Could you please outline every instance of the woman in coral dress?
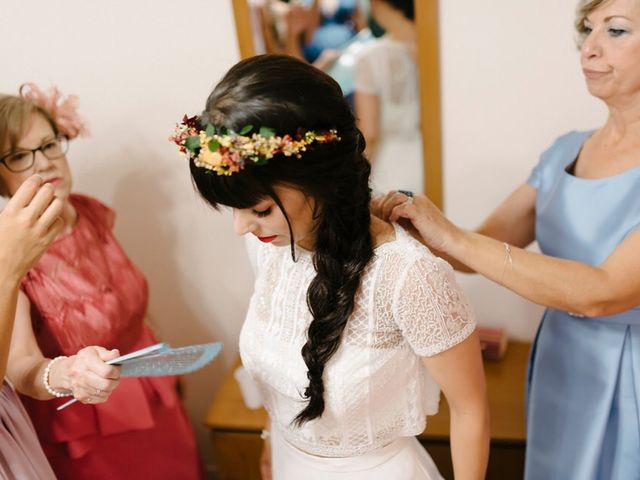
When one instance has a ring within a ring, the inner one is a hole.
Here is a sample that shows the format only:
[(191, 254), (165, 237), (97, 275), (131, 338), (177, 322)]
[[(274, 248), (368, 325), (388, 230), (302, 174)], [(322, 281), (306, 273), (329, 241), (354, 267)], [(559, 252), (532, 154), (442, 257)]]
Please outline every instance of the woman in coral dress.
[[(55, 409), (69, 398), (59, 398), (44, 402), (39, 400), (68, 394), (74, 385), (73, 354), (86, 345), (99, 345), (125, 354), (157, 342), (145, 321), (149, 290), (145, 278), (126, 255), (112, 234), (115, 213), (97, 200), (87, 196), (71, 194), (71, 177), (64, 154), (66, 141), (61, 135), (55, 111), (40, 109), (17, 122), (25, 126), (12, 148), (19, 152), (27, 152), (25, 168), (0, 169), (1, 186), (9, 196), (32, 173), (38, 173), (55, 188), (55, 195), (64, 202), (62, 216), (66, 227), (23, 280), (19, 299), (7, 374), (23, 397), (24, 405), (34, 424), (44, 451), (58, 477), (66, 479), (194, 479), (202, 477), (193, 434), (176, 390), (176, 378), (170, 377), (125, 378), (106, 403), (97, 404), (106, 394), (98, 381), (75, 396), (88, 403), (73, 405), (61, 411)], [(38, 385), (29, 387), (25, 379), (30, 376), (41, 375), (44, 368), (49, 388), (46, 392)], [(23, 105), (17, 110), (34, 112), (30, 104), (37, 101), (12, 96), (12, 102)], [(10, 160), (25, 161), (19, 154)], [(30, 358), (26, 351), (39, 353)]]

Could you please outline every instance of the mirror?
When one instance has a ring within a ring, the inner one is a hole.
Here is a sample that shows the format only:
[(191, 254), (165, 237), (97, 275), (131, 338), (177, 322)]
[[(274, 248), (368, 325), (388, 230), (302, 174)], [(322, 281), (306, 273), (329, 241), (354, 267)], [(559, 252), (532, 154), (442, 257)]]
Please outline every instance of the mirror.
[[(385, 32), (373, 20), (371, 0), (232, 0), (240, 53), (242, 58), (264, 53), (286, 53), (306, 59), (325, 71), (340, 83), (347, 99), (355, 105), (354, 78), (354, 63), (365, 45), (376, 36)], [(413, 188), (425, 192), (439, 207), (443, 207), (441, 122), (440, 107), (440, 79), (438, 33), (438, 0), (415, 0), (415, 37), (414, 68), (418, 71), (417, 82), (420, 101), (415, 116), (419, 119), (417, 128), (421, 135), (414, 135), (412, 141), (422, 136), (412, 149), (417, 153), (412, 154), (406, 149), (408, 142), (404, 142), (405, 150), (398, 155), (411, 155), (423, 164), (417, 170), (413, 180), (419, 187)], [(333, 26), (320, 32), (299, 31), (287, 36), (287, 29), (293, 19), (306, 15), (311, 16), (349, 16), (348, 22), (332, 22)], [(379, 184), (391, 188), (402, 188), (395, 179), (386, 179)], [(376, 179), (376, 153), (374, 153), (374, 190)], [(301, 42), (291, 41), (292, 36)], [(381, 166), (380, 178), (384, 177)]]

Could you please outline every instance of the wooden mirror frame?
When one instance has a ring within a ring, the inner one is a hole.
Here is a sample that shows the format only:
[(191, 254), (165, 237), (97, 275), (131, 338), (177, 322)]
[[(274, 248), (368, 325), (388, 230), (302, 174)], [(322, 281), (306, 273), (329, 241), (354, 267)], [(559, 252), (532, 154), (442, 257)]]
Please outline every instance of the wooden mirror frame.
[[(423, 157), (425, 177), (424, 184), (424, 191), (439, 208), (443, 208), (442, 157), (442, 139), (440, 93), (440, 77), (438, 11), (438, 0), (415, 0), (415, 18), (418, 47), (418, 64), (420, 93), (421, 127), (423, 139)], [(246, 0), (232, 0), (238, 42), (241, 58), (245, 58), (255, 55), (249, 7)]]

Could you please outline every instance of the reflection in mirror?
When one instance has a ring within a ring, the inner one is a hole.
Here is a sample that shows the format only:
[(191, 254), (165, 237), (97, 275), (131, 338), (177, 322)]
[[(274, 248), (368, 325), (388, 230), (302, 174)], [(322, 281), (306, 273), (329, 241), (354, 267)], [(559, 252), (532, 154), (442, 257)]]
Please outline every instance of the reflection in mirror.
[(252, 21), (252, 32), (255, 54), (268, 53), (287, 54), (309, 62), (333, 76), (340, 84), (346, 97), (350, 99), (353, 92), (352, 67), (357, 54), (364, 44), (373, 38), (372, 30), (382, 33), (376, 25), (372, 26), (373, 21), (370, 14), (370, 0), (248, 0)]
[(323, 69), (327, 68), (340, 52), (356, 34), (367, 27), (364, 19), (367, 17), (366, 8), (368, 0), (250, 0), (257, 14), (260, 32), (263, 49), (267, 53), (284, 53), (307, 61)]
[[(375, 20), (377, 5), (408, 3), (395, 0), (232, 0), (241, 56), (245, 58), (266, 52), (291, 54), (312, 62), (337, 80), (349, 101), (354, 103), (354, 71), (357, 58), (386, 32)], [(410, 99), (413, 110), (402, 117), (396, 130), (402, 132), (392, 137), (398, 149), (396, 154), (378, 153), (394, 150), (378, 139), (368, 141), (373, 148), (367, 151), (374, 165), (373, 181), (375, 190), (396, 189), (408, 189), (425, 192), (438, 207), (442, 208), (442, 148), (440, 106), (440, 77), (438, 35), (438, 0), (421, 0), (415, 3), (415, 28), (409, 19), (391, 21), (394, 26), (386, 26), (400, 35), (400, 41), (414, 44), (407, 48), (410, 61), (405, 54), (397, 58), (393, 56), (394, 65), (386, 85), (402, 93), (400, 100)], [(415, 87), (408, 86), (405, 91), (393, 85), (406, 81), (395, 75), (398, 63), (408, 71), (407, 64), (417, 70)], [(376, 160), (384, 156), (394, 162), (388, 173), (383, 175), (382, 160), (375, 169)], [(394, 123), (378, 120), (378, 137), (385, 126)], [(413, 159), (414, 167), (406, 163), (405, 155)], [(382, 118), (382, 102), (379, 98), (378, 115)], [(416, 123), (413, 119), (417, 108), (420, 120)], [(412, 134), (418, 124), (420, 135)], [(289, 24), (296, 25), (288, 32), (287, 28)], [(330, 37), (328, 32), (334, 32), (336, 36)], [(387, 40), (394, 37), (387, 32)], [(405, 28), (396, 28), (402, 23)], [(397, 97), (392, 97), (391, 106)]]
[(413, 0), (371, 0), (372, 19), (384, 30), (384, 35), (368, 43), (357, 57), (353, 70), (355, 98), (354, 103), (359, 126), (367, 141), (366, 155), (372, 163), (372, 187), (375, 192), (383, 193), (390, 190), (401, 189), (419, 192), (423, 190), (423, 169), (419, 103), (418, 78), (416, 59), (417, 44), (415, 34)]
[(367, 143), (366, 156), (372, 163), (372, 186), (374, 193), (397, 189), (411, 190), (419, 192), (424, 190), (422, 139), (420, 127), (420, 106), (416, 58), (417, 48), (413, 0), (247, 0), (253, 40), (253, 53), (279, 53), (291, 55), (309, 62), (331, 75), (340, 85), (347, 99), (354, 109)]

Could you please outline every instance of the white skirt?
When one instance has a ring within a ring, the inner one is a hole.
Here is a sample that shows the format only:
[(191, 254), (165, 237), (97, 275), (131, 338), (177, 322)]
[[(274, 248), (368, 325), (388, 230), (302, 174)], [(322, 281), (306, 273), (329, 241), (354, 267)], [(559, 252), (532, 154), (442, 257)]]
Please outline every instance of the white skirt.
[(309, 454), (298, 449), (282, 438), (278, 431), (274, 428), (271, 436), (272, 474), (274, 480), (375, 480), (379, 479), (408, 480), (444, 480), (431, 458), (415, 437), (402, 437), (383, 447), (359, 456), (349, 457), (322, 457)]

